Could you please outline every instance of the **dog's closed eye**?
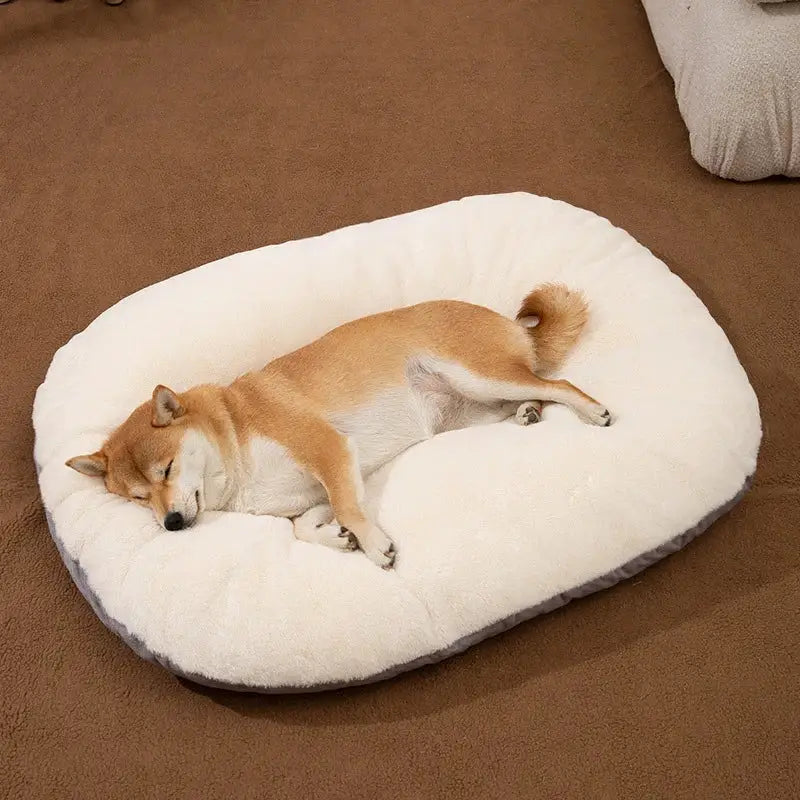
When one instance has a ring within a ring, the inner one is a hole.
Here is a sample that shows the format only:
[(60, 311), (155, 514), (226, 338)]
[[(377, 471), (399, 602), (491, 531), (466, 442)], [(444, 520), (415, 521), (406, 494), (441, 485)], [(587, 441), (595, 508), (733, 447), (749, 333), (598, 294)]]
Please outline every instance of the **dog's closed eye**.
[(170, 461), (164, 471), (164, 478), (165, 480), (169, 478), (170, 472), (174, 461)]

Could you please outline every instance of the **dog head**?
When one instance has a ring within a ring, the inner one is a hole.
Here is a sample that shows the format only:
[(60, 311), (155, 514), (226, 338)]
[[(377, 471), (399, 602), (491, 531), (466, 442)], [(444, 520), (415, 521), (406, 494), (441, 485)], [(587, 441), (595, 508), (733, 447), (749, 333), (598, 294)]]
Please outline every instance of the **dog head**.
[(123, 424), (114, 431), (98, 452), (70, 458), (65, 464), (83, 474), (104, 479), (107, 490), (142, 506), (151, 508), (157, 519), (169, 531), (179, 530), (191, 526), (204, 508), (220, 508), (227, 478), (225, 466), (209, 415), (208, 400), (198, 388), (179, 395), (163, 385), (154, 388), (151, 400), (136, 408)]

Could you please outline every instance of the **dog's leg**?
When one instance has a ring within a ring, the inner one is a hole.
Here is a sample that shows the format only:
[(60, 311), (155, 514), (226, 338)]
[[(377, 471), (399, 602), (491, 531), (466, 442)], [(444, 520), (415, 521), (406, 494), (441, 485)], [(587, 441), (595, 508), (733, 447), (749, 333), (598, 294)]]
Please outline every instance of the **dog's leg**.
[(393, 566), (395, 559), (394, 545), (379, 527), (370, 521), (363, 508), (364, 487), (354, 447), (346, 446), (349, 458), (340, 462), (339, 468), (324, 481), (335, 516), (344, 531), (352, 533), (367, 556), (377, 565), (387, 569)]
[(542, 408), (542, 401), (531, 400), (522, 403), (517, 408), (515, 414), (515, 421), (522, 426), (526, 426), (537, 423), (541, 420)]
[(354, 535), (339, 525), (333, 518), (333, 512), (331, 506), (325, 503), (313, 507), (293, 520), (295, 537), (300, 541), (324, 545), (335, 549), (348, 550), (355, 550), (359, 545)]
[(305, 528), (317, 528), (324, 524), (330, 524), (333, 520), (333, 512), (331, 506), (327, 503), (322, 503), (308, 509), (307, 511), (294, 519), (295, 525), (299, 524)]
[(354, 536), (360, 547), (373, 562), (384, 568), (390, 568), (396, 559), (393, 543), (378, 526), (371, 522), (364, 510), (364, 485), (359, 465), (356, 446), (313, 407), (293, 408), (293, 425), (282, 430), (276, 440), (287, 448), (295, 461), (313, 475), (322, 485), (327, 493), (332, 512), (341, 527)]
[(469, 398), (482, 402), (489, 402), (499, 400), (518, 401), (524, 404), (520, 409), (523, 418), (526, 412), (522, 410), (529, 401), (555, 402), (569, 406), (586, 422), (600, 426), (609, 426), (612, 420), (610, 412), (596, 400), (565, 380), (550, 380), (538, 377), (525, 363), (500, 361), (490, 367), (490, 373), (484, 369), (481, 373), (445, 365), (441, 369), (455, 388)]
[(360, 547), (373, 562), (386, 569), (391, 568), (395, 559), (394, 545), (381, 529), (369, 519), (364, 510), (364, 487), (356, 449), (352, 442), (329, 425), (316, 420), (317, 448), (304, 459), (315, 476), (323, 485), (328, 495), (334, 516), (342, 528), (354, 535)]

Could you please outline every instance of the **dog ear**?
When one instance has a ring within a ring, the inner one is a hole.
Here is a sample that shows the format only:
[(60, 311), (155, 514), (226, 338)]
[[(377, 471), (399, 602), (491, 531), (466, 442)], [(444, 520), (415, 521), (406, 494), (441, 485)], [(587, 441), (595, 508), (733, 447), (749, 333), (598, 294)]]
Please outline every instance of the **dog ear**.
[(176, 393), (167, 387), (159, 384), (153, 391), (152, 400), (153, 408), (151, 422), (152, 426), (157, 427), (165, 427), (172, 423), (173, 420), (182, 416), (185, 412)]
[(80, 473), (92, 477), (101, 477), (105, 475), (107, 471), (107, 461), (106, 456), (99, 451), (93, 454), (83, 455), (71, 458), (65, 464)]

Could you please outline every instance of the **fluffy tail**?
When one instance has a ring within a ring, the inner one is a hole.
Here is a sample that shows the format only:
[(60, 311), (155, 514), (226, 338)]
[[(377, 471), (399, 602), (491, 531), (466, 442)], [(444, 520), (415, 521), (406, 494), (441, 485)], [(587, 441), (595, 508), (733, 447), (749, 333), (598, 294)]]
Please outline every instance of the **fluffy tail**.
[(579, 337), (588, 319), (588, 308), (582, 293), (571, 290), (561, 284), (543, 284), (533, 291), (524, 299), (516, 318), (518, 322), (527, 328), (534, 341), (535, 347), (536, 371), (548, 372), (558, 369)]

